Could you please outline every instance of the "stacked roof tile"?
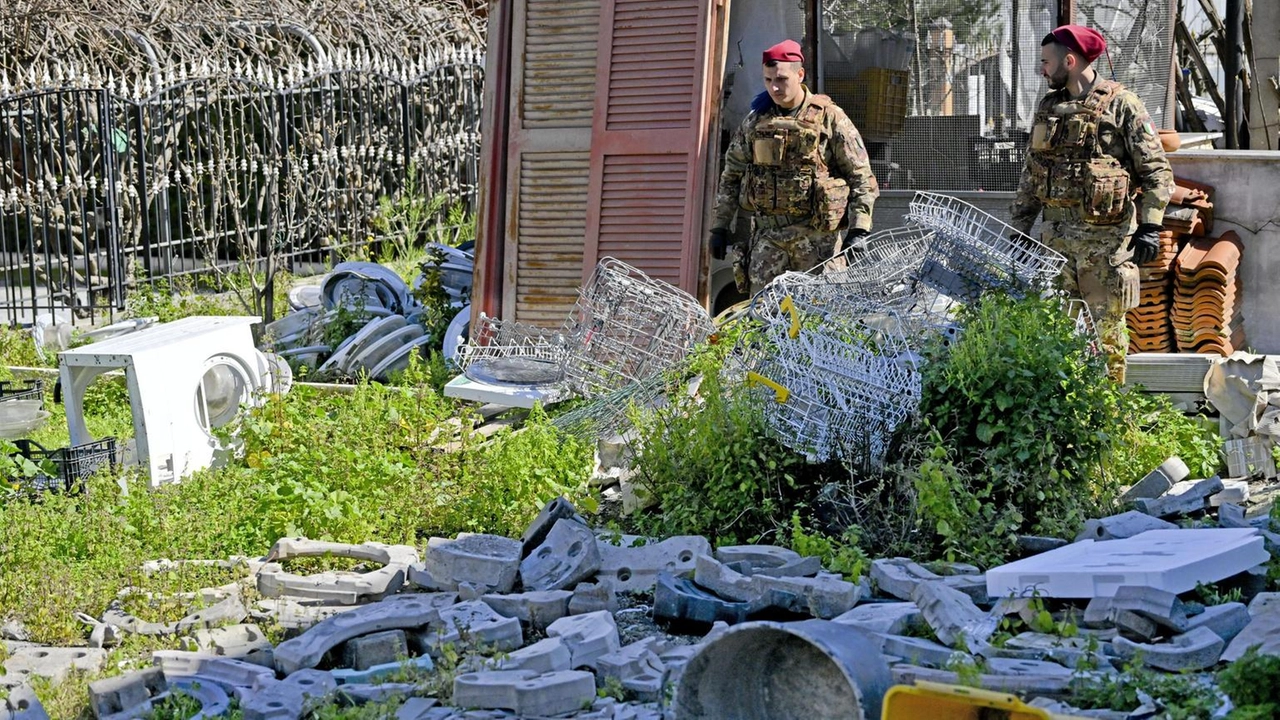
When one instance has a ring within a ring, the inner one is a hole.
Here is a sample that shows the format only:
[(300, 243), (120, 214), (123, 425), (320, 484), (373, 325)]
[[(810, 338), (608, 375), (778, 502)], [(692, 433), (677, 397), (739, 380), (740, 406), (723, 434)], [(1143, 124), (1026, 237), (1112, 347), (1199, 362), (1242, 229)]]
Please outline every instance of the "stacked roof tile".
[(1141, 266), (1141, 294), (1139, 306), (1128, 313), (1130, 342), (1129, 352), (1179, 352), (1229, 354), (1243, 343), (1242, 317), (1239, 311), (1241, 296), (1237, 271), (1242, 247), (1234, 232), (1218, 238), (1210, 237), (1213, 227), (1213, 187), (1179, 178), (1166, 212), (1159, 253), (1153, 261)]

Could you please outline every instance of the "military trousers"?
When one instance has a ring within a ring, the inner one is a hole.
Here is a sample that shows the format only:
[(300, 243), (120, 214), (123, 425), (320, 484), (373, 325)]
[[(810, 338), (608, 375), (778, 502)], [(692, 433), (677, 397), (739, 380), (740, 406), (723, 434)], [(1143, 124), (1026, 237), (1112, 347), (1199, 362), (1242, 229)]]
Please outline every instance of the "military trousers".
[(1126, 314), (1139, 302), (1139, 279), (1137, 267), (1131, 261), (1132, 252), (1128, 242), (1128, 227), (1124, 225), (1112, 227), (1083, 226), (1062, 222), (1049, 222), (1043, 226), (1042, 241), (1067, 259), (1059, 278), (1060, 288), (1071, 297), (1084, 300), (1090, 310), (1111, 377), (1118, 382), (1124, 382), (1128, 340)]
[(753, 288), (756, 292), (774, 278), (786, 271), (808, 272), (831, 258), (842, 249), (842, 232), (823, 232), (810, 227), (807, 217), (787, 224), (773, 219), (758, 218), (754, 220), (750, 246), (749, 278)]

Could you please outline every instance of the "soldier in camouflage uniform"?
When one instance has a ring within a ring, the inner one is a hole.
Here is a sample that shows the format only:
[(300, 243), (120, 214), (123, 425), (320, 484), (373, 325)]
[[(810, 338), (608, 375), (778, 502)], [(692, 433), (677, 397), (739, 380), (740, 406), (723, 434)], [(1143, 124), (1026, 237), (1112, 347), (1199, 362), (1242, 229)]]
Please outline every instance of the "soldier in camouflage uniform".
[(711, 250), (714, 257), (724, 257), (733, 220), (739, 208), (752, 214), (753, 224), (749, 246), (728, 248), (739, 290), (748, 292), (748, 282), (758, 289), (786, 270), (809, 270), (841, 250), (841, 232), (848, 227), (847, 241), (855, 248), (865, 248), (864, 236), (871, 230), (873, 205), (879, 191), (860, 134), (842, 110), (828, 96), (811, 93), (804, 85), (803, 55), (797, 42), (787, 40), (765, 51), (762, 61), (766, 90), (754, 99), (751, 110), (733, 136), (725, 158), (712, 221)]
[(1069, 25), (1057, 28), (1042, 40), (1041, 67), (1052, 91), (1040, 101), (1035, 117), (1025, 165), (1011, 212), (1011, 225), (1026, 234), (1043, 209), (1042, 240), (1068, 259), (1059, 280), (1064, 291), (1087, 302), (1096, 324), (1111, 376), (1123, 383), (1127, 347), (1126, 312), (1139, 302), (1139, 265), (1151, 261), (1157, 255), (1163, 216), (1174, 186), (1172, 171), (1146, 109), (1138, 97), (1118, 83), (1101, 78), (1090, 64), (1105, 51), (1105, 41), (1095, 30)]

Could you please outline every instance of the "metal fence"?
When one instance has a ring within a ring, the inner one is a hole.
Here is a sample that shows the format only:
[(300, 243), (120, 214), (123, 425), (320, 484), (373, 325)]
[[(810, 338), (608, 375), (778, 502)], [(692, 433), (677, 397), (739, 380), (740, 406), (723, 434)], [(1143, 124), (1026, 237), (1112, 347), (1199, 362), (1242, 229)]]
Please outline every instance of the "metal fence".
[(41, 312), (67, 311), (80, 321), (110, 319), (123, 308), (130, 288), (156, 279), (262, 272), (269, 260), (297, 273), (317, 270), (340, 252), (378, 241), (373, 220), (385, 198), (398, 198), (409, 187), (420, 197), (444, 196), (473, 209), (477, 193), (479, 133), (484, 59), (479, 47), (461, 46), (411, 61), (395, 61), (365, 53), (337, 53), (327, 61), (274, 69), (260, 64), (189, 65), (128, 87), (121, 81), (92, 79), (73, 70), (38, 68), (16, 88), (9, 78), (0, 78), (0, 123), (5, 139), (0, 145), (0, 319), (25, 324)]

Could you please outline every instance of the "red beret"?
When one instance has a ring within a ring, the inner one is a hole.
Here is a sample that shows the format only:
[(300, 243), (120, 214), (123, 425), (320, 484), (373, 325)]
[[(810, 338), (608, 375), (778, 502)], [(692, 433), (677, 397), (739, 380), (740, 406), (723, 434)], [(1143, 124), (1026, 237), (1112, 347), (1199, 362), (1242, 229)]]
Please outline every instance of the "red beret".
[(764, 51), (762, 63), (767, 64), (773, 62), (803, 62), (804, 60), (801, 47), (797, 42), (787, 39), (771, 47)]
[(1055, 29), (1042, 41), (1042, 45), (1053, 43), (1060, 44), (1082, 56), (1087, 62), (1091, 62), (1103, 54), (1106, 48), (1106, 42), (1102, 35), (1093, 29), (1077, 25), (1064, 25)]

